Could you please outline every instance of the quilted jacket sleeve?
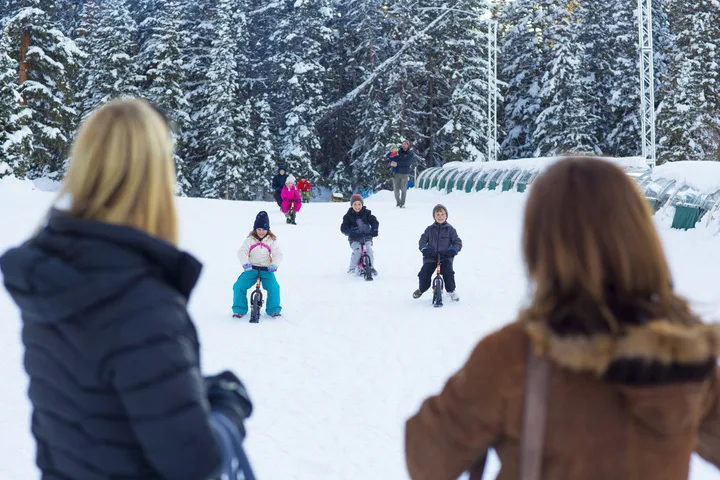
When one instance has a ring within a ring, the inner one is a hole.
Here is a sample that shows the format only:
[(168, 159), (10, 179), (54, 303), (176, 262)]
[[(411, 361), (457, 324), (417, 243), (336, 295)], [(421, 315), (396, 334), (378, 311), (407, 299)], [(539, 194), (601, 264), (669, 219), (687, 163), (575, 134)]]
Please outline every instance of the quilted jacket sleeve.
[(354, 225), (351, 218), (349, 213), (346, 213), (343, 217), (343, 221), (342, 221), (340, 229), (341, 233), (345, 234), (347, 235), (353, 227)]
[(427, 227), (425, 231), (421, 235), (419, 241), (419, 249), (421, 250), (424, 248), (429, 246), (430, 236), (430, 231), (431, 227)]

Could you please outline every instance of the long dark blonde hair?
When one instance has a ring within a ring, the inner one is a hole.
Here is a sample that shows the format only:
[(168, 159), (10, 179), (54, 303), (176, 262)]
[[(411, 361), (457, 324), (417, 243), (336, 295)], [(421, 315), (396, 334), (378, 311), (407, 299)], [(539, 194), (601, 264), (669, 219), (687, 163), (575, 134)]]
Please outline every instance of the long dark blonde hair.
[(112, 100), (90, 116), (81, 126), (72, 148), (70, 165), (59, 195), (70, 198), (69, 214), (77, 218), (131, 226), (174, 245), (178, 243), (178, 223), (175, 204), (176, 175), (170, 131), (163, 117), (145, 101), (138, 99)]
[(524, 315), (526, 319), (548, 321), (551, 327), (566, 333), (619, 333), (627, 323), (641, 324), (654, 318), (664, 318), (671, 321), (685, 323), (697, 321), (684, 299), (674, 293), (668, 265), (646, 201), (636, 186), (620, 168), (606, 160), (589, 157), (566, 157), (553, 165), (532, 184), (524, 216), (523, 252), (527, 271), (534, 289), (532, 300)]

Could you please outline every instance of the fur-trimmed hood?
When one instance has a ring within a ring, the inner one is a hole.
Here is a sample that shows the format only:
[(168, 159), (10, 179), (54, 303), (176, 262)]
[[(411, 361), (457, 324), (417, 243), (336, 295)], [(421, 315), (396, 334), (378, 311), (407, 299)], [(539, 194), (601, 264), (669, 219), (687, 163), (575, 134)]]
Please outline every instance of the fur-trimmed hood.
[(624, 335), (614, 337), (608, 334), (580, 335), (557, 335), (543, 322), (526, 322), (525, 328), (533, 343), (537, 354), (547, 355), (557, 364), (575, 371), (590, 371), (600, 376), (607, 375), (613, 365), (630, 361), (635, 361), (667, 367), (704, 365), (720, 356), (720, 325), (706, 324), (685, 325), (664, 320), (654, 320), (640, 326), (627, 327)]
[(624, 398), (623, 403), (635, 419), (660, 436), (674, 435), (689, 428), (703, 416), (704, 402), (711, 380), (717, 369), (717, 358), (720, 354), (720, 325), (702, 324), (685, 325), (664, 320), (654, 320), (639, 326), (627, 327), (624, 334), (616, 337), (607, 334), (559, 336), (543, 322), (526, 322), (524, 326), (538, 354), (548, 356), (554, 364), (580, 373), (587, 372), (602, 378)]

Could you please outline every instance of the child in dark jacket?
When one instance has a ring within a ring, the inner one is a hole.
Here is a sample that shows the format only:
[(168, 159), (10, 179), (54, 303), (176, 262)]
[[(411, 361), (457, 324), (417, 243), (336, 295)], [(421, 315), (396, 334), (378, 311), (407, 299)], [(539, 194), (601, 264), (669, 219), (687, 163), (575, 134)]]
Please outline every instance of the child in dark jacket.
[(377, 271), (374, 267), (374, 254), (372, 248), (373, 243), (372, 239), (378, 235), (379, 222), (369, 209), (364, 206), (364, 201), (361, 195), (357, 194), (351, 195), (351, 207), (344, 216), (340, 231), (348, 237), (352, 251), (348, 273), (353, 273), (362, 274), (359, 264), (362, 253), (362, 247), (364, 243), (371, 265), (371, 271), (373, 275), (377, 275)]
[(423, 255), (423, 266), (418, 274), (419, 280), (419, 287), (413, 294), (414, 299), (420, 298), (424, 292), (430, 288), (432, 274), (439, 256), (441, 263), (441, 271), (447, 292), (453, 301), (458, 301), (459, 297), (456, 291), (453, 266), (453, 258), (462, 250), (462, 242), (455, 229), (447, 221), (448, 214), (445, 206), (438, 204), (433, 210), (434, 223), (426, 228), (419, 241), (419, 248)]

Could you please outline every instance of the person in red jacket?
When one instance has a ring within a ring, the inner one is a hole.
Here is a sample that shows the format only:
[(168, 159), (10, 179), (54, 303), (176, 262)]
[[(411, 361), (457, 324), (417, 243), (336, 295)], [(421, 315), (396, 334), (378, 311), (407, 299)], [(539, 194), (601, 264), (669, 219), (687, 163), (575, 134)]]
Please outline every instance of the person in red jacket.
[(311, 185), (304, 176), (301, 176), (299, 181), (297, 187), (300, 192), (301, 197), (303, 203), (310, 203), (310, 191), (312, 187)]

